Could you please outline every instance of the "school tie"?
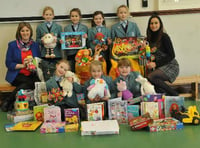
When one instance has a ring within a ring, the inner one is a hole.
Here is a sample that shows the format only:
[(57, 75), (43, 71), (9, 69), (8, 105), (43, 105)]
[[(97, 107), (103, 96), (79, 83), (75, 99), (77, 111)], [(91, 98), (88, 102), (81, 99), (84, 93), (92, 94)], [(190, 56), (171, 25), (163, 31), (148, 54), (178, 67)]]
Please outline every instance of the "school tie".
[(72, 25), (72, 29), (75, 33), (77, 31), (78, 25)]
[(124, 20), (122, 23), (123, 28), (126, 28), (127, 24), (126, 20), (125, 22)]
[(96, 26), (97, 32), (101, 32), (102, 28), (101, 26), (97, 26), (97, 28)]
[(47, 27), (50, 28), (51, 28), (52, 23), (51, 22), (47, 22)]

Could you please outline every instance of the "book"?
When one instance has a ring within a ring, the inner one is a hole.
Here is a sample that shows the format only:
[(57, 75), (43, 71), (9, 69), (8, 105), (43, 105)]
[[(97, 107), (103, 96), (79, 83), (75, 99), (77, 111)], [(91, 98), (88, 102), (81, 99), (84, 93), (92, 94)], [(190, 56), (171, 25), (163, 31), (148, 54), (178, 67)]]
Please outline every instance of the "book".
[(40, 121), (23, 121), (25, 122), (20, 122), (15, 125), (11, 128), (11, 130), (16, 131), (34, 131), (43, 123)]
[(44, 122), (61, 122), (61, 111), (60, 107), (56, 106), (52, 106), (54, 105), (46, 107), (44, 109)]
[(81, 134), (82, 136), (87, 135), (100, 135), (115, 134), (119, 134), (119, 125), (117, 121), (118, 120), (104, 120), (100, 121), (85, 121), (81, 122)]
[(165, 96), (164, 105), (165, 113), (165, 117), (171, 117), (171, 112), (176, 111), (181, 111), (181, 107), (183, 106), (184, 108), (184, 97), (180, 96)]
[(62, 50), (73, 49), (80, 49), (84, 47), (85, 47), (86, 43), (86, 39), (82, 36), (86, 33), (84, 32), (62, 32), (61, 34), (61, 38), (63, 42), (61, 45)]
[(28, 121), (33, 120), (33, 112), (29, 110), (28, 111), (20, 112), (8, 112), (7, 115), (7, 119), (10, 121), (15, 123), (24, 121)]
[(7, 132), (13, 131), (12, 128), (17, 124), (15, 123), (8, 123), (10, 124), (5, 124), (4, 127)]
[(139, 105), (128, 105), (127, 108), (128, 116), (128, 120), (129, 122), (132, 118), (140, 116), (139, 115)]
[(75, 124), (79, 123), (79, 118), (80, 120), (79, 116), (80, 118), (79, 113), (79, 108), (72, 108), (68, 109), (64, 109), (65, 120), (66, 124)]
[(104, 103), (102, 102), (97, 103), (87, 104), (87, 117), (88, 121), (94, 121), (103, 120), (104, 116)]
[(49, 106), (47, 105), (49, 104), (41, 104), (43, 105), (38, 105), (33, 107), (34, 119), (35, 120), (40, 121), (44, 121), (44, 108)]
[(120, 124), (123, 123), (127, 123), (128, 119), (127, 108), (127, 100), (119, 100), (122, 98), (115, 98), (117, 99), (112, 99), (108, 101), (108, 107), (109, 119), (112, 120), (117, 120)]
[(65, 122), (44, 122), (40, 128), (40, 133), (64, 133), (65, 131)]
[(141, 102), (141, 115), (142, 115), (148, 112), (149, 113), (151, 118), (154, 119), (158, 119), (159, 117), (158, 102)]

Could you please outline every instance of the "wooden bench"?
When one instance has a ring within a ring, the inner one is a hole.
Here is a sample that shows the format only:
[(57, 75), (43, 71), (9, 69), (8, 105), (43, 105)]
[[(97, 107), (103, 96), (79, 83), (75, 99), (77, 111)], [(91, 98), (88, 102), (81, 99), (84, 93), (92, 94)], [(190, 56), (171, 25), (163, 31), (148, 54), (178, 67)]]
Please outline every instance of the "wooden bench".
[(183, 76), (177, 77), (177, 79), (172, 83), (168, 83), (169, 85), (174, 86), (178, 86), (183, 85), (192, 84), (196, 85), (194, 87), (194, 91), (193, 91), (190, 93), (181, 93), (180, 96), (189, 97), (194, 97), (197, 102), (199, 99), (198, 85), (200, 82), (200, 76), (196, 75), (192, 75), (194, 76)]
[(0, 93), (12, 92), (15, 88), (15, 86), (11, 86), (10, 84), (0, 84)]

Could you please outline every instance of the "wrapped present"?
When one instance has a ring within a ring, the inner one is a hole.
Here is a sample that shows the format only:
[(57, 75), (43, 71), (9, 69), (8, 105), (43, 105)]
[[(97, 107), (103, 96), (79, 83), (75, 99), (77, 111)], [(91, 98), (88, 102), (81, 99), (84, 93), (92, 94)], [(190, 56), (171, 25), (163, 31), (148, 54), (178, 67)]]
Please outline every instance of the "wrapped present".
[(60, 107), (56, 106), (48, 106), (50, 107), (45, 107), (44, 110), (44, 122), (61, 122), (61, 111)]
[(133, 131), (141, 129), (148, 126), (149, 124), (149, 123), (153, 122), (153, 118), (152, 120), (149, 114), (149, 113), (147, 113), (141, 116), (137, 117), (136, 117), (130, 120), (129, 123), (130, 126)]
[(168, 117), (167, 118), (154, 120), (154, 122), (148, 125), (150, 132), (164, 131), (173, 130), (179, 129), (183, 129), (183, 123), (174, 118)]
[(78, 131), (79, 124), (69, 124), (65, 125), (65, 132), (74, 132)]
[(40, 133), (64, 133), (65, 131), (65, 122), (44, 122), (40, 128)]
[(85, 121), (81, 122), (81, 134), (82, 136), (87, 135), (100, 135), (115, 134), (119, 134), (119, 126), (117, 120), (103, 120), (101, 121)]

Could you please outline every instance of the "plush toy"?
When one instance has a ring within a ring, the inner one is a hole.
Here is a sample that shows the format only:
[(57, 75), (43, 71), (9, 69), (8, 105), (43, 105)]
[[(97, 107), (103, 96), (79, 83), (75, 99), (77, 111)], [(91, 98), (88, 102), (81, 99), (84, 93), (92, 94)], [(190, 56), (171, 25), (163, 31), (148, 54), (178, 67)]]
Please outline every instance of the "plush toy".
[(55, 58), (54, 49), (56, 47), (57, 37), (50, 33), (48, 33), (44, 35), (41, 40), (43, 41), (44, 46), (46, 49), (46, 53), (45, 57), (48, 58)]
[(132, 98), (133, 98), (133, 94), (127, 89), (126, 82), (121, 80), (119, 81), (121, 82), (117, 83), (117, 87), (118, 91), (122, 92), (122, 97), (124, 100), (128, 100)]
[(136, 81), (140, 83), (141, 85), (141, 95), (154, 94), (156, 94), (154, 87), (148, 80), (140, 75), (136, 78)]
[(90, 63), (92, 59), (91, 55), (92, 53), (91, 54), (91, 49), (82, 49), (78, 51), (76, 55), (75, 59), (79, 66), (84, 66), (90, 64)]
[(88, 92), (88, 98), (91, 98), (92, 99), (96, 97), (97, 95), (101, 98), (106, 97), (110, 97), (110, 92), (108, 88), (108, 86), (104, 80), (102, 79), (92, 79), (90, 82), (90, 86), (87, 88)]
[(95, 36), (95, 40), (93, 42), (94, 45), (98, 45), (102, 47), (104, 49), (102, 50), (107, 50), (108, 48), (108, 46), (106, 46), (112, 43), (110, 43), (111, 41), (110, 40), (112, 39), (105, 37), (103, 33), (101, 32), (97, 32)]
[(17, 93), (18, 94), (17, 99), (18, 97), (18, 101), (25, 101), (27, 97), (25, 94), (25, 93), (24, 89), (20, 89)]
[(73, 92), (73, 84), (72, 84), (70, 80), (69, 82), (69, 78), (72, 78), (74, 83), (75, 82), (76, 82), (80, 84), (80, 80), (78, 78), (75, 74), (76, 73), (70, 72), (72, 71), (67, 71), (65, 74), (65, 76), (60, 83), (60, 85), (63, 89), (63, 96), (71, 97)]
[(63, 99), (63, 91), (59, 89), (61, 88), (55, 89), (57, 88), (52, 88), (51, 92), (49, 92), (48, 97), (48, 101), (53, 104), (57, 102), (61, 102)]
[(36, 71), (37, 67), (36, 69), (36, 62), (32, 56), (30, 55), (28, 56), (24, 59), (24, 63), (26, 67), (28, 70), (34, 72), (32, 71)]

